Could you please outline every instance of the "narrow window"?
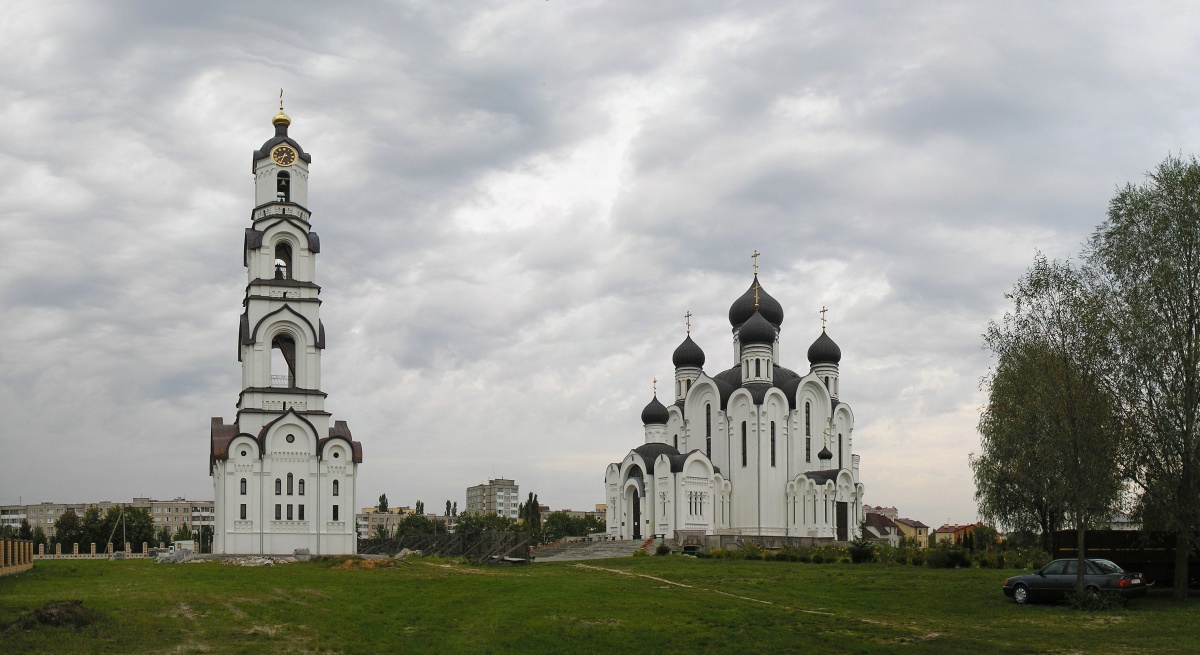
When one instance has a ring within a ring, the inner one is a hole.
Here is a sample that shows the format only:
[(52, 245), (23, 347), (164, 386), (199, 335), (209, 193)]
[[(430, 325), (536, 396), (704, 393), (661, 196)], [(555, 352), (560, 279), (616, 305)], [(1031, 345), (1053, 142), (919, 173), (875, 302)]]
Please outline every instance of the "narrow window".
[(842, 468), (843, 454), (843, 435), (839, 432), (838, 439), (838, 462), (839, 468)]
[(679, 446), (678, 435), (678, 434), (674, 435), (674, 446), (677, 451), (678, 451)]
[(339, 505), (332, 505), (332, 521), (339, 521)]
[(824, 383), (828, 390), (829, 386), (829, 378), (830, 377), (826, 376), (824, 378)]
[(282, 504), (275, 504), (275, 520), (282, 520)]
[(305, 505), (301, 503), (298, 507), (298, 520), (305, 521)]
[(711, 405), (706, 405), (706, 456), (711, 460), (711, 442), (712, 418)]
[(741, 425), (741, 443), (742, 465), (743, 467), (747, 466), (747, 422), (743, 421)]
[(293, 505), (288, 503), (287, 508), (287, 520), (291, 521), (292, 519), (293, 521)]
[(295, 388), (296, 343), (288, 334), (278, 334), (272, 340), (270, 386), (278, 388)]
[(686, 382), (685, 388), (685, 392), (690, 390), (693, 381), (689, 378)]
[(298, 482), (298, 495), (305, 495), (305, 480), (301, 478)]
[(246, 520), (247, 516), (247, 505), (243, 502), (240, 506), (240, 520)]
[(277, 176), (277, 199), (283, 202), (290, 202), (290, 174), (286, 171), (280, 171)]
[(806, 437), (805, 442), (806, 462), (811, 462), (811, 437)]
[(755, 377), (761, 377), (761, 359), (755, 358)]
[(282, 481), (278, 477), (275, 481), (275, 495), (282, 495)]
[(288, 472), (287, 477), (287, 495), (293, 495), (293, 474)]
[(683, 395), (682, 390), (683, 384), (681, 381), (677, 381), (677, 396), (680, 397)]
[(806, 401), (805, 404), (805, 436), (811, 436), (811, 406), (810, 402)]
[(278, 242), (274, 249), (274, 253), (275, 279), (292, 279), (293, 275), (292, 258), (292, 250), (290, 244), (285, 241)]
[(332, 496), (339, 496), (339, 481), (334, 479), (332, 486)]
[(244, 477), (240, 481), (240, 495), (247, 495), (247, 481)]
[(770, 424), (770, 450), (771, 466), (776, 467), (776, 424), (773, 420)]

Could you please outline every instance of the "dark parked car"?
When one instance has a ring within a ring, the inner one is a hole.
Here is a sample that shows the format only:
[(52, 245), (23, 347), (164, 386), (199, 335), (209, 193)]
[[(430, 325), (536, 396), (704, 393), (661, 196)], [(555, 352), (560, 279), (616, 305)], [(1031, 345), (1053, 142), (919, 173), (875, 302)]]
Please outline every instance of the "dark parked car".
[[(1003, 590), (1005, 595), (1014, 599), (1016, 603), (1022, 604), (1035, 600), (1049, 600), (1065, 598), (1074, 591), (1077, 578), (1078, 559), (1057, 559), (1033, 573), (1011, 577), (1005, 580)], [(1128, 573), (1111, 561), (1104, 559), (1086, 559), (1085, 589), (1094, 593), (1117, 594), (1126, 599), (1145, 595), (1148, 586), (1140, 573)]]

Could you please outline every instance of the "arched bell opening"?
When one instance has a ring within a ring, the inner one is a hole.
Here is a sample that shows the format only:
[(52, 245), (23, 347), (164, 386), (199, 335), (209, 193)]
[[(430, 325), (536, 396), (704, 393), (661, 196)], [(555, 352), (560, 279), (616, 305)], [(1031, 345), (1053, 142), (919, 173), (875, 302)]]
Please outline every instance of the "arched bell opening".
[(289, 243), (282, 241), (275, 245), (274, 252), (275, 279), (292, 279), (293, 275), (292, 260), (292, 249)]
[(282, 333), (272, 338), (271, 351), (271, 386), (277, 388), (295, 388), (296, 345), (291, 336)]
[(279, 201), (284, 202), (290, 202), (290, 174), (286, 171), (280, 171), (277, 176), (277, 187), (276, 196)]

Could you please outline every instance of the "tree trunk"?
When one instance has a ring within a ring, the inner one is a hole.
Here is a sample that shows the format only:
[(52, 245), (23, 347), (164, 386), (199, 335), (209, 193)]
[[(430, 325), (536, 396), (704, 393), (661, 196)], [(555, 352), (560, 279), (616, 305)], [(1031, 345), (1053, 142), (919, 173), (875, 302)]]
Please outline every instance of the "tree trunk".
[(1086, 564), (1085, 545), (1085, 535), (1086, 531), (1081, 520), (1077, 525), (1077, 566), (1076, 593), (1082, 593), (1085, 585)]
[(1190, 545), (1190, 530), (1183, 528), (1177, 532), (1175, 555), (1175, 562), (1173, 586), (1173, 598), (1182, 600), (1187, 598), (1188, 594), (1189, 571), (1188, 570)]

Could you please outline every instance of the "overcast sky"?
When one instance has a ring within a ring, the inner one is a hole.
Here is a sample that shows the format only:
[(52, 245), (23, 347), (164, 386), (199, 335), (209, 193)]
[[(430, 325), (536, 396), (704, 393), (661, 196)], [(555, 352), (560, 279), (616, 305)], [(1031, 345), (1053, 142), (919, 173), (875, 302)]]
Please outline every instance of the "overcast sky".
[(548, 2), (359, 4), (314, 2), (37, 2), (5, 2), (0, 28), (0, 503), (213, 496), (208, 464), (210, 416), (233, 417), (241, 379), (235, 344), (245, 281), (241, 248), (253, 201), (251, 153), (270, 137), (281, 86), (294, 138), (312, 155), (309, 206), (323, 246), (318, 265), (328, 346), (321, 363), (328, 408), (363, 444), (359, 505), (386, 493), (393, 504), (465, 502), (465, 488), (494, 476), (511, 477), (553, 508), (585, 509), (603, 500), (604, 467), (644, 441), (639, 412), (651, 396), (651, 379), (670, 380), (687, 310), (712, 375), (733, 364), (727, 308), (751, 281), (751, 251), (760, 250), (761, 283), (785, 308), (781, 364), (806, 373), (806, 347), (820, 334), (820, 307), (829, 307), (829, 333), (843, 349), (841, 397), (853, 407), (867, 501), (935, 525), (976, 519), (968, 454), (978, 450), (979, 382), (991, 363), (979, 336), (1005, 309), (1004, 295), (1040, 250), (1051, 258), (1077, 254), (1119, 185), (1138, 181), (1170, 152), (1196, 153), (1200, 14), (1192, 3), (1084, 3)]

